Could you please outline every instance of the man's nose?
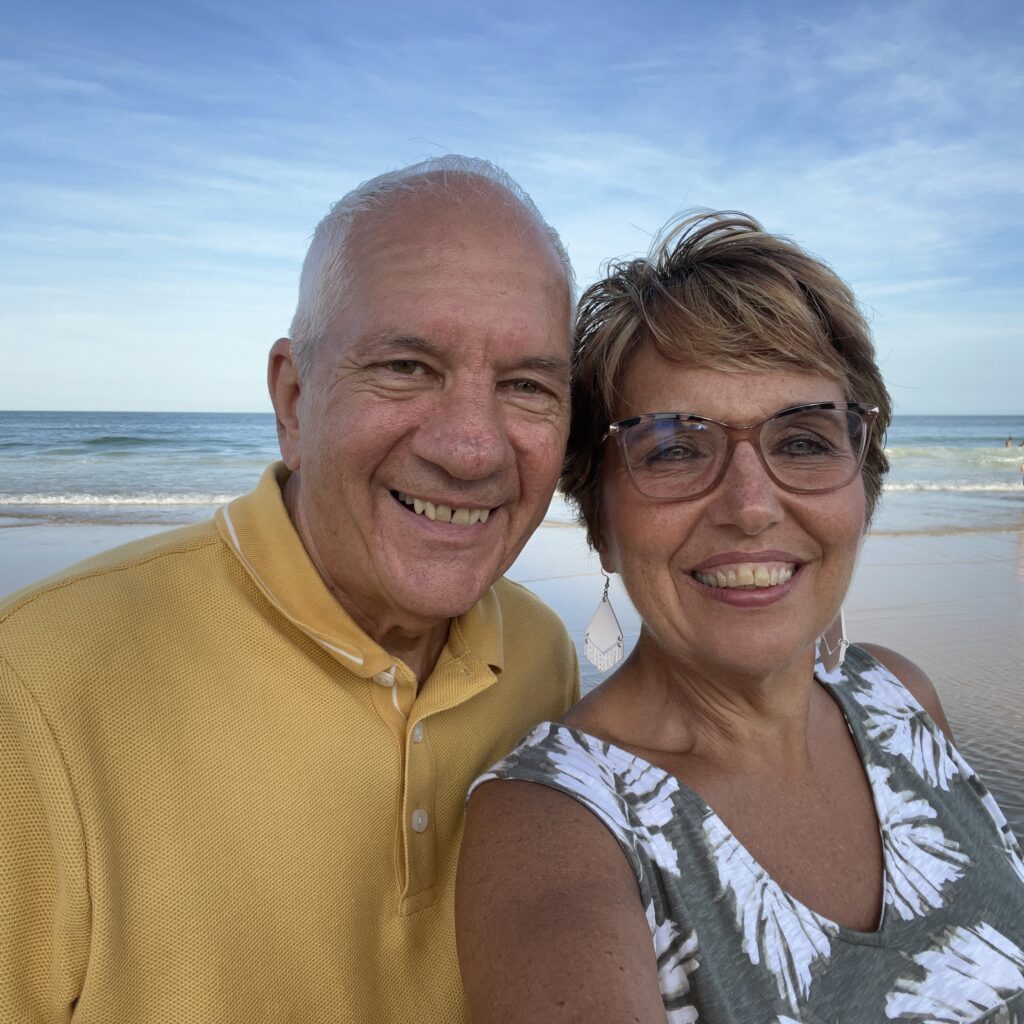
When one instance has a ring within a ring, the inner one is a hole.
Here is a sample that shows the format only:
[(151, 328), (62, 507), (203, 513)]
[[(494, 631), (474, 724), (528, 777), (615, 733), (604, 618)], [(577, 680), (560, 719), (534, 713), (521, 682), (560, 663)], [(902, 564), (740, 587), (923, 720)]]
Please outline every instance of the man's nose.
[(747, 536), (754, 536), (778, 522), (782, 516), (782, 507), (777, 486), (769, 476), (751, 440), (745, 439), (737, 442), (731, 450), (725, 474), (712, 494), (709, 515), (715, 525), (737, 525)]
[(430, 418), (417, 432), (416, 454), (445, 470), (453, 478), (468, 480), (484, 479), (503, 469), (509, 456), (510, 445), (505, 422), (506, 411), (492, 387), (474, 384), (452, 389), (441, 395), (429, 414)]

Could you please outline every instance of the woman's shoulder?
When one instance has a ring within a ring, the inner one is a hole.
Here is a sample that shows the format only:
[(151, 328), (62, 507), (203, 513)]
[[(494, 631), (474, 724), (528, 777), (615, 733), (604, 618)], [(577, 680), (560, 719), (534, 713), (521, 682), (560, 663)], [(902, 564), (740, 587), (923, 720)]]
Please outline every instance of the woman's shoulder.
[(952, 731), (934, 684), (929, 677), (917, 664), (898, 652), (880, 645), (868, 643), (858, 643), (857, 647), (866, 653), (890, 673), (914, 698), (942, 731), (949, 740), (953, 740)]
[[(466, 799), (493, 801), (497, 789), (504, 791), (503, 802), (511, 799), (525, 806), (549, 807), (549, 798), (542, 793), (544, 789), (558, 791), (565, 797), (571, 797), (585, 803), (592, 799), (592, 791), (600, 785), (600, 765), (591, 755), (588, 745), (577, 731), (555, 721), (544, 721), (533, 727), (512, 750), (478, 777), (470, 787)], [(495, 781), (519, 783), (513, 787), (495, 787), (484, 784)]]
[[(460, 960), (467, 997), (475, 1019), (537, 1020), (569, 1019), (576, 1000), (583, 1016), (570, 1019), (598, 1019), (609, 1001), (617, 1019), (625, 1007), (646, 1006), (645, 1019), (653, 1020), (662, 1007), (643, 898), (638, 899), (637, 863), (623, 842), (594, 811), (602, 804), (594, 792), (590, 802), (580, 799), (572, 769), (534, 773), (498, 766), (484, 777), (469, 803), (459, 861), (455, 908)], [(613, 949), (621, 957), (620, 974), (608, 971), (608, 959)], [(520, 755), (548, 747), (534, 735), (535, 742), (518, 750)], [(558, 728), (554, 737), (563, 742), (567, 736)], [(609, 992), (605, 989), (611, 979), (616, 986)]]
[[(531, 820), (548, 818), (552, 831), (563, 835), (564, 841), (574, 843), (611, 840), (624, 853), (641, 885), (657, 856), (647, 845), (648, 826), (673, 818), (679, 787), (676, 779), (650, 763), (604, 739), (563, 723), (547, 722), (535, 727), (508, 756), (478, 778), (471, 789), (470, 816), (475, 820), (500, 820), (510, 815)], [(566, 836), (567, 804), (574, 804), (572, 815), (576, 831), (572, 837)], [(488, 784), (500, 780), (504, 785)]]
[[(556, 722), (543, 722), (526, 735), (516, 748), (474, 782), (469, 795), (460, 862), (460, 884), (465, 894), (472, 890), (465, 880), (485, 874), (486, 865), (503, 864), (501, 889), (529, 887), (534, 895), (558, 892), (562, 907), (576, 906), (578, 896), (585, 890), (588, 899), (621, 899), (623, 873), (629, 877), (631, 898), (635, 901), (638, 884), (643, 892), (646, 861), (638, 850), (631, 822), (616, 787), (614, 767), (603, 757), (602, 741)], [(591, 871), (580, 875), (579, 865), (589, 862)], [(607, 893), (598, 879), (608, 881), (610, 888)], [(487, 898), (497, 898), (492, 887)]]
[(587, 779), (600, 775), (602, 759), (599, 741), (577, 729), (557, 721), (544, 721), (533, 727), (507, 755), (493, 765), (475, 781), (470, 792), (484, 782), (493, 779), (519, 779), (544, 782), (571, 767), (570, 777)]
[(543, 722), (533, 728), (512, 751), (476, 780), (470, 790), (470, 796), (485, 782), (497, 780), (537, 783), (571, 797), (598, 811), (611, 827), (625, 827), (625, 822), (609, 820), (609, 808), (616, 806), (616, 801), (609, 802), (608, 797), (632, 786), (638, 774), (638, 759), (630, 753), (575, 726), (559, 722)]

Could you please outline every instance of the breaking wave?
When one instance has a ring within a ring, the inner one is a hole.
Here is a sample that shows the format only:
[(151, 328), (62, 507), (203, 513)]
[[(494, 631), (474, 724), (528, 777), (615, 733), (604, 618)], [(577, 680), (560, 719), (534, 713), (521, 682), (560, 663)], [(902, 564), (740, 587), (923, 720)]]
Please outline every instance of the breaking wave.
[(1020, 482), (980, 482), (976, 483), (958, 482), (931, 482), (919, 482), (885, 483), (884, 492), (930, 492), (985, 493), (1017, 493), (1023, 490)]
[(1019, 465), (1024, 455), (1024, 449), (1014, 448), (999, 448), (940, 446), (919, 447), (903, 446), (891, 446), (884, 450), (890, 461), (899, 462), (911, 460), (923, 460), (929, 462), (939, 462), (951, 466), (961, 465), (971, 467), (1014, 467)]
[(150, 506), (197, 506), (220, 505), (232, 500), (238, 495), (232, 494), (178, 494), (156, 493), (106, 494), (32, 494), (0, 495), (0, 506), (9, 505), (51, 506), (58, 505), (86, 506), (123, 505)]

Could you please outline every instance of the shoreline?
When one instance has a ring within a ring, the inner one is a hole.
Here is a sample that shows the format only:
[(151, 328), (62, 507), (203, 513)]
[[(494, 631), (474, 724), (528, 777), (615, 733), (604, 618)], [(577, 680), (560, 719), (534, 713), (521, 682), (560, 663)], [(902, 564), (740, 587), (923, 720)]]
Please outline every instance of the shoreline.
[[(19, 513), (6, 509), (0, 512), (0, 531), (38, 527), (81, 528), (86, 530), (94, 527), (129, 528), (148, 527), (150, 532), (192, 525), (209, 519), (220, 505), (196, 506), (197, 514), (185, 516), (163, 516), (142, 512), (127, 518), (123, 513), (98, 514), (87, 517), (80, 515), (42, 515), (33, 512)], [(891, 538), (921, 536), (935, 537), (978, 534), (1017, 533), (1024, 531), (1024, 503), (1022, 506), (1020, 522), (951, 524), (936, 526), (898, 527), (882, 527), (868, 530), (868, 538)], [(578, 524), (570, 518), (558, 516), (544, 518), (541, 527), (555, 529), (579, 529)], [(0, 596), (4, 592), (0, 585)]]

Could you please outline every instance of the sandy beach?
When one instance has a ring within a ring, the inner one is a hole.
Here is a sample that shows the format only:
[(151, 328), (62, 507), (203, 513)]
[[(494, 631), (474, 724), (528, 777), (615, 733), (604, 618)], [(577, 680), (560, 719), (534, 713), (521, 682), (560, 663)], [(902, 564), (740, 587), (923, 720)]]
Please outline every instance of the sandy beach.
[[(1018, 833), (1024, 832), (1024, 751), (1019, 739), (1024, 731), (1024, 531), (1016, 530), (881, 534), (868, 536), (846, 608), (850, 638), (891, 646), (921, 665), (936, 683), (962, 751), (989, 784)], [(534, 536), (508, 575), (531, 588), (560, 613), (581, 650), (585, 627), (600, 595), (601, 579), (596, 557), (587, 549), (582, 530), (562, 522), (548, 522)], [(160, 525), (51, 524), (0, 518), (0, 597), (105, 549), (160, 530)], [(636, 635), (638, 622), (616, 578), (611, 594), (629, 644)], [(584, 690), (594, 685), (600, 677), (584, 662)]]

